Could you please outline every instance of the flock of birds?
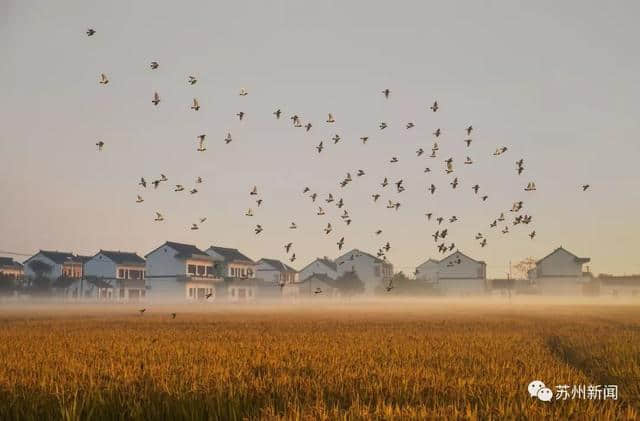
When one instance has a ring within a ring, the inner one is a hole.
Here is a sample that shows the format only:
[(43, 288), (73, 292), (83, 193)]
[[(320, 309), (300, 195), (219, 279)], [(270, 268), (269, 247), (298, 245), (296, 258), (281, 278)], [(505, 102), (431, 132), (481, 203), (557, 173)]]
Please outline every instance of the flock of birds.
[[(346, 226), (350, 226), (353, 220), (344, 200), (336, 194), (329, 192), (323, 200), (319, 194), (306, 185), (301, 192), (317, 207), (316, 216), (326, 216), (326, 206), (336, 206), (342, 213), (339, 217)], [(523, 212), (524, 201), (515, 201), (510, 209), (500, 214), (486, 225), (491, 229), (499, 229), (502, 234), (508, 235), (510, 226), (529, 225), (533, 220), (533, 216)], [(425, 212), (427, 220), (437, 222), (437, 230), (432, 234), (437, 250), (443, 254), (449, 253), (456, 249), (455, 243), (449, 240), (449, 230), (459, 219), (455, 214), (449, 217), (434, 216), (433, 212)], [(457, 161), (452, 157), (443, 160), (443, 174), (451, 175), (450, 188), (454, 190), (461, 188), (461, 181), (456, 174)], [(391, 182), (388, 177), (384, 177), (380, 183), (381, 189), (394, 188), (398, 194), (406, 190), (403, 178)], [(310, 132), (314, 126), (311, 122), (303, 122), (299, 115), (293, 114), (288, 118), (294, 128), (303, 128), (305, 132)], [(434, 138), (429, 158), (436, 159), (440, 150), (438, 142), (444, 131), (440, 128), (436, 128), (432, 133)], [(194, 181), (194, 187), (186, 188), (181, 184), (174, 184), (173, 192), (187, 191), (191, 196), (198, 193), (197, 186), (205, 181), (199, 175)], [(344, 189), (356, 178), (367, 176), (365, 171), (359, 168), (353, 177), (350, 171), (337, 184)], [(463, 142), (468, 150), (472, 147), (474, 126), (468, 125), (464, 130)], [(264, 203), (257, 186), (253, 186), (249, 191), (249, 196), (255, 200), (256, 209)], [(206, 151), (207, 134), (200, 134), (197, 138), (196, 152), (202, 153)], [(385, 261), (387, 252), (391, 249), (391, 243), (383, 241), (377, 252), (377, 256)], [(287, 242), (283, 247), (290, 262), (295, 262), (296, 256), (292, 242)], [(167, 176), (161, 174), (149, 183), (157, 190), (163, 183), (169, 182)], [(483, 202), (487, 201), (489, 196), (480, 192), (481, 188), (477, 183), (469, 189)], [(525, 170), (525, 163), (522, 157), (515, 162), (515, 173), (520, 176)], [(487, 236), (479, 231), (474, 237), (482, 248), (488, 245)], [(386, 209), (397, 211), (403, 206), (399, 201), (387, 200)], [(501, 157), (509, 151), (508, 146), (498, 146), (493, 153), (493, 157)], [(443, 189), (430, 182), (424, 194), (435, 195), (438, 189)], [(157, 108), (162, 101), (158, 92), (154, 92), (150, 103)], [(336, 229), (329, 221), (322, 230), (325, 236), (329, 236)], [(526, 193), (536, 191), (535, 181), (528, 181), (523, 189)], [(428, 108), (428, 112), (437, 113), (440, 109), (440, 105), (436, 99)], [(207, 218), (203, 217), (189, 226), (189, 230), (198, 230), (200, 226)], [(321, 154), (328, 146), (321, 140), (315, 147), (316, 154)], [(324, 123), (330, 126), (336, 125), (336, 118), (329, 112)], [(105, 86), (109, 84), (109, 77), (104, 73), (100, 73), (99, 84)], [(193, 98), (190, 109), (196, 113), (201, 107), (197, 98)], [(280, 121), (284, 114), (280, 108), (272, 112), (273, 118)], [(382, 192), (372, 192), (371, 197), (373, 203), (377, 203), (382, 196)], [(340, 236), (336, 244), (338, 250), (342, 250), (346, 241), (344, 236)], [(197, 85), (198, 79), (190, 74), (186, 81), (189, 86)], [(328, 143), (335, 145), (344, 140), (336, 133)], [(256, 224), (252, 231), (259, 236), (264, 230), (262, 224)], [(385, 100), (391, 100), (391, 89), (385, 89), (381, 91)], [(166, 219), (161, 212), (156, 211), (154, 221), (161, 222)], [(474, 161), (470, 156), (466, 156), (461, 165), (473, 165)], [(383, 131), (389, 127), (388, 122), (383, 121), (378, 124), (378, 130)], [(148, 183), (145, 177), (141, 177), (138, 185), (146, 190)], [(232, 133), (228, 132), (223, 140), (226, 145), (233, 141)], [(253, 207), (249, 207), (244, 215), (251, 218), (256, 214)], [(415, 122), (407, 122), (404, 126), (407, 131), (416, 128)], [(149, 67), (153, 70), (159, 69), (160, 63), (152, 60)], [(241, 97), (246, 97), (250, 93), (242, 87), (237, 94)], [(246, 115), (244, 111), (239, 111), (236, 115), (239, 121), (243, 121)], [(415, 152), (417, 157), (423, 156), (426, 152), (421, 146)], [(101, 140), (96, 143), (98, 151), (102, 151), (106, 144)], [(359, 138), (363, 145), (369, 141), (370, 135), (364, 135)], [(393, 155), (388, 162), (396, 165), (400, 159)], [(292, 230), (298, 229), (296, 222), (292, 220), (288, 228)], [(448, 266), (461, 263), (459, 258), (447, 262)], [(92, 37), (97, 33), (91, 28), (86, 31), (87, 36)], [(144, 198), (138, 193), (136, 203), (144, 203)], [(536, 235), (536, 230), (531, 230), (528, 235), (532, 240)], [(589, 183), (581, 186), (582, 192), (590, 188)], [(383, 234), (381, 229), (374, 230), (376, 236)], [(386, 287), (387, 292), (394, 288), (390, 282)], [(432, 172), (431, 167), (425, 167), (424, 173)], [(315, 290), (316, 295), (322, 291)]]

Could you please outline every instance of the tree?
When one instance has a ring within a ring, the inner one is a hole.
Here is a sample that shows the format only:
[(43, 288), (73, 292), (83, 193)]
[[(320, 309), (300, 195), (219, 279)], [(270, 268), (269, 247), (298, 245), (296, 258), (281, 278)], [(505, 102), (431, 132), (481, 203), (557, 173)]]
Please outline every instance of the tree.
[(37, 260), (28, 263), (30, 269), (34, 272), (35, 276), (31, 283), (31, 288), (34, 292), (38, 292), (43, 293), (49, 291), (51, 287), (51, 282), (48, 276), (52, 270), (52, 266), (44, 262)]
[(11, 276), (1, 273), (0, 274), (0, 295), (10, 295), (17, 289), (17, 285), (15, 280)]
[(364, 284), (355, 271), (350, 271), (345, 273), (335, 281), (336, 286), (342, 296), (350, 296), (363, 293), (365, 289)]
[(513, 268), (515, 272), (515, 277), (521, 279), (528, 279), (528, 271), (536, 267), (536, 260), (532, 257), (527, 257), (514, 265)]

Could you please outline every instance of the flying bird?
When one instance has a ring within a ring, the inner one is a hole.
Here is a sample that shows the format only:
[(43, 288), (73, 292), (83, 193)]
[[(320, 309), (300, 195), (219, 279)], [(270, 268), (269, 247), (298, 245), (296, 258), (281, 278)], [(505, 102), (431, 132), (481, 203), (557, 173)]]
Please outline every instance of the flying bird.
[(429, 108), (434, 112), (436, 112), (439, 108), (438, 102), (436, 101), (434, 101), (433, 105)]
[(88, 36), (92, 36), (97, 32), (94, 29), (90, 28), (88, 28), (86, 32), (86, 35)]
[(159, 65), (160, 64), (156, 61), (152, 61), (150, 64), (150, 68), (154, 70), (157, 69), (158, 69)]
[(391, 92), (388, 88), (382, 91), (382, 92), (384, 95), (386, 99), (388, 99)]
[(109, 83), (109, 81), (107, 77), (104, 73), (101, 73), (100, 78), (100, 79), (99, 83), (105, 85)]
[(326, 121), (328, 123), (334, 123), (335, 121), (335, 120), (331, 113), (328, 113), (328, 117)]
[(193, 103), (191, 107), (190, 108), (196, 111), (198, 111), (200, 108), (198, 100), (195, 98), (193, 98)]
[(582, 190), (585, 191), (589, 188), (590, 188), (590, 185), (588, 184), (584, 184), (586, 185), (582, 185)]
[(272, 115), (275, 115), (277, 119), (279, 119), (281, 115), (281, 111), (282, 110), (278, 109), (272, 113), (274, 114)]
[(159, 222), (164, 220), (164, 218), (162, 214), (158, 212), (156, 212), (156, 216), (155, 221), (158, 221)]
[(160, 103), (160, 98), (157, 92), (155, 92), (153, 96), (153, 98), (151, 102), (156, 106)]
[(188, 78), (188, 82), (190, 85), (194, 85), (197, 81), (197, 79), (193, 76), (189, 76)]
[(248, 92), (245, 88), (241, 88), (240, 92), (239, 93), (240, 96), (244, 96), (248, 95)]
[(104, 142), (102, 141), (98, 141), (96, 144), (96, 145), (98, 149), (98, 151), (102, 151), (102, 150), (104, 146)]
[(254, 230), (254, 231), (256, 235), (260, 234), (263, 230), (262, 226), (259, 224), (257, 224)]

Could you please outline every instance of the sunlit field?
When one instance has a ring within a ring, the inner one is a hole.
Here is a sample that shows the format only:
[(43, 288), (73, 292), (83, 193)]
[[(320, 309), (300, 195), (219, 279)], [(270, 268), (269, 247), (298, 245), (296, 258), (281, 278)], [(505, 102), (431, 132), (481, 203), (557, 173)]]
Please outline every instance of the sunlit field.
[[(309, 308), (306, 304), (277, 308), (260, 306), (149, 307), (141, 317), (135, 307), (45, 306), (3, 308), (0, 312), (0, 419), (222, 419), (543, 419), (640, 419), (640, 309), (636, 303), (623, 305), (506, 303), (502, 301), (484, 304), (467, 301), (446, 302), (431, 300), (419, 302), (328, 304)], [(553, 389), (555, 385), (618, 385), (618, 400), (572, 399), (543, 402), (529, 396), (526, 385), (537, 378)]]

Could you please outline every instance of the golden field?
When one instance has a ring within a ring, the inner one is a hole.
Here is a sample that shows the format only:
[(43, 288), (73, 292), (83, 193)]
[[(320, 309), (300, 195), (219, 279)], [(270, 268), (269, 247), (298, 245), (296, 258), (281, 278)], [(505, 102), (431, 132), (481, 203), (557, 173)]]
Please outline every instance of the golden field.
[[(150, 306), (142, 317), (130, 306), (93, 307), (80, 305), (0, 307), (0, 419), (137, 419), (160, 420), (191, 419), (231, 420), (250, 419), (368, 419), (640, 419), (640, 306), (581, 303), (475, 302), (426, 300), (277, 307), (259, 306)], [(574, 400), (542, 402), (529, 396), (526, 385), (537, 378), (549, 386), (563, 384), (617, 384), (619, 389), (619, 400)]]

